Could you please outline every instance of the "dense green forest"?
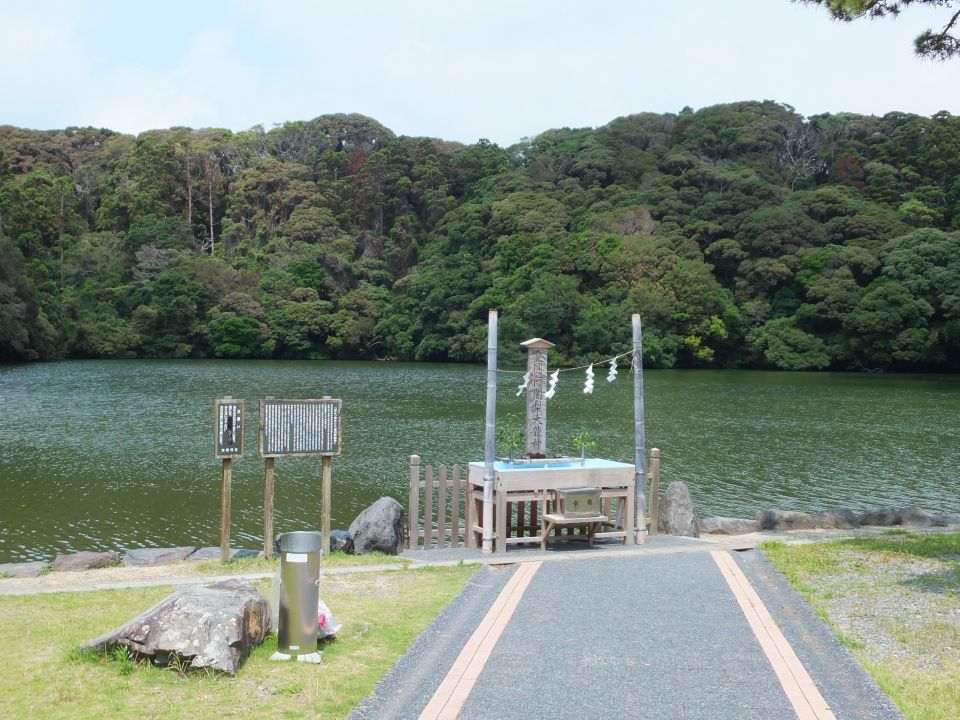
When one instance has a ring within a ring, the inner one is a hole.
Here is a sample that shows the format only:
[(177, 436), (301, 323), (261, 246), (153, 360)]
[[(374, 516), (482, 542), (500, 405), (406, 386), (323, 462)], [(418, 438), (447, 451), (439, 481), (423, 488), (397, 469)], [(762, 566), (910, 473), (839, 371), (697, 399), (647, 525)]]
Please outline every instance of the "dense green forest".
[(643, 315), (645, 363), (653, 367), (960, 370), (960, 118), (944, 112), (929, 118), (897, 112), (880, 117), (842, 114), (803, 118), (789, 106), (765, 100), (619, 118), (598, 129), (554, 129), (505, 149), (484, 140), (472, 145), (396, 135), (376, 121), (360, 115), (331, 115), (243, 132), (173, 128), (131, 136), (93, 128), (39, 131), (0, 126), (0, 360), (30, 360), (66, 357), (383, 358), (474, 362), (484, 357), (487, 309), (500, 309), (501, 347), (519, 357), (518, 342), (533, 335), (549, 338), (569, 361), (599, 359), (629, 346), (631, 312)]

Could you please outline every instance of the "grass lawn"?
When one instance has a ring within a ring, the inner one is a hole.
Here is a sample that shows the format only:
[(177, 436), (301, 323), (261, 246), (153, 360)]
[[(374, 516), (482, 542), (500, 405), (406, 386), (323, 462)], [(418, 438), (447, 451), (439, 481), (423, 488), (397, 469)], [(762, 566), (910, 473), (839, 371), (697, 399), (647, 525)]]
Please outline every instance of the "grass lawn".
[(882, 537), (795, 545), (767, 543), (761, 546), (765, 554), (815, 610), (830, 624), (841, 642), (847, 645), (909, 720), (955, 720), (960, 717), (960, 533), (934, 534), (913, 534), (895, 529)]
[[(0, 714), (5, 718), (310, 718), (345, 718), (446, 603), (460, 591), (476, 567), (462, 566), (339, 575), (322, 579), (321, 596), (343, 626), (336, 640), (323, 645), (323, 664), (316, 666), (296, 662), (278, 663), (267, 660), (276, 649), (275, 635), (254, 651), (235, 679), (210, 672), (181, 673), (117, 658), (93, 657), (75, 651), (78, 644), (119, 626), (171, 593), (171, 587), (12, 597), (0, 597)], [(269, 599), (270, 580), (254, 583)]]

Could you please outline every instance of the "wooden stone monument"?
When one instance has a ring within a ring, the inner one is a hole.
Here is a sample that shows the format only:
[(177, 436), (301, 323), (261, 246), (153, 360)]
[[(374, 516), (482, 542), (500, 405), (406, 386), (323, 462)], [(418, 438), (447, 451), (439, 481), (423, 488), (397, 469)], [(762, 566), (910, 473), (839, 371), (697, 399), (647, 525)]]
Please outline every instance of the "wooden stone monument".
[(526, 425), (524, 458), (541, 459), (546, 457), (546, 400), (545, 396), (547, 381), (548, 351), (556, 345), (541, 338), (533, 338), (520, 344), (528, 351), (526, 398)]

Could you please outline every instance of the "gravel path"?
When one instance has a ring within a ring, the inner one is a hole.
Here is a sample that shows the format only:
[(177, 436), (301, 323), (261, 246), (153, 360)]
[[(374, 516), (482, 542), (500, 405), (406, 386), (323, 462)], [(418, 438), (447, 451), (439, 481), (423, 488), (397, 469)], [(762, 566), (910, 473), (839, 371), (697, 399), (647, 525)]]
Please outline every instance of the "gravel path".
[[(960, 665), (960, 602), (953, 591), (957, 584), (956, 565), (934, 559), (885, 556), (845, 548), (841, 554), (840, 572), (818, 576), (812, 580), (817, 601), (831, 620), (837, 632), (857, 646), (857, 653), (864, 660), (877, 663), (894, 661), (913, 670), (936, 670), (947, 664)], [(924, 636), (937, 639), (935, 645), (943, 647), (938, 653), (928, 652)]]
[[(584, 562), (543, 562), (457, 716), (462, 720), (601, 716), (605, 718), (669, 718), (679, 720), (794, 720), (795, 714), (737, 604), (702, 542), (651, 538), (644, 554), (577, 554)], [(902, 720), (902, 716), (887, 700), (851, 654), (757, 551), (734, 554), (839, 720)], [(493, 597), (493, 591), (512, 570), (482, 569), (457, 603), (447, 609), (379, 684), (373, 696), (354, 712), (352, 720), (416, 718), (423, 709)]]

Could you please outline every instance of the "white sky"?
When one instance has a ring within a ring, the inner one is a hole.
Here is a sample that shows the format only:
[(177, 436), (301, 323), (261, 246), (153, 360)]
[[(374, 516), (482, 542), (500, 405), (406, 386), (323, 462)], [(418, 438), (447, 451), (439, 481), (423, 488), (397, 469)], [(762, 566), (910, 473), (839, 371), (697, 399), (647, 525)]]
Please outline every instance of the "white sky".
[(375, 118), (397, 133), (472, 142), (484, 136), (504, 146), (554, 127), (600, 126), (619, 116), (639, 112), (675, 112), (729, 101), (770, 99), (792, 105), (803, 114), (846, 111), (877, 115), (895, 110), (928, 115), (944, 109), (960, 115), (960, 60), (940, 64), (916, 60), (911, 39), (926, 27), (942, 25), (946, 10), (910, 7), (896, 20), (835, 23), (819, 8), (794, 5), (788, 0), (636, 0), (630, 1), (438, 0), (173, 0), (148, 2), (123, 0), (0, 0), (0, 123), (44, 129), (91, 125), (133, 133), (177, 125), (242, 129), (337, 112), (359, 112)]

